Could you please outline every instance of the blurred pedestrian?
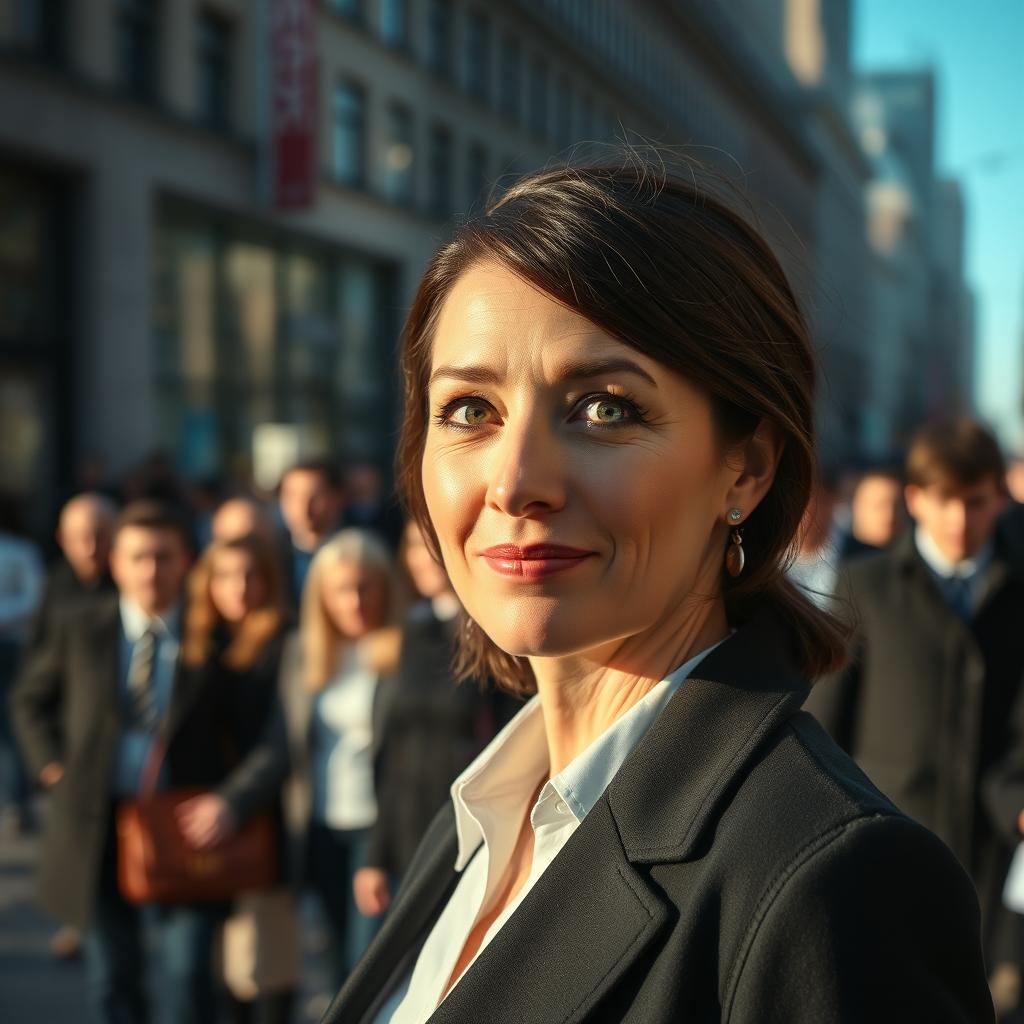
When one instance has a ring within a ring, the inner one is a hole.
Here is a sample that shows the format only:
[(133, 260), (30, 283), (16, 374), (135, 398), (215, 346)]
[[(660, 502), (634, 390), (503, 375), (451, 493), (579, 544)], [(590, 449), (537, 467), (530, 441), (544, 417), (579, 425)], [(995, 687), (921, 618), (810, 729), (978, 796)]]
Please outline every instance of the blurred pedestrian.
[(281, 515), (285, 529), (281, 545), (281, 558), (286, 590), (292, 610), (297, 610), (303, 593), (305, 578), (314, 555), (322, 544), (339, 529), (344, 506), (344, 498), (339, 469), (326, 458), (301, 462), (289, 468), (281, 477), (278, 494)]
[[(62, 555), (48, 570), (42, 601), (33, 626), (32, 646), (44, 645), (55, 621), (61, 616), (65, 616), (77, 605), (114, 592), (115, 588), (109, 569), (109, 560), (112, 530), (117, 514), (117, 506), (105, 493), (86, 492), (72, 497), (60, 511), (56, 537)], [(80, 953), (80, 938), (77, 928), (63, 924), (50, 939), (49, 948), (58, 959), (72, 959)]]
[(400, 658), (396, 673), (381, 680), (374, 763), (378, 816), (372, 828), (366, 866), (355, 875), (355, 899), (361, 913), (376, 917), (388, 909), (393, 885), (402, 878), (431, 820), (449, 797), (451, 783), (515, 713), (522, 702), (479, 679), (455, 685), (455, 642), (461, 608), (444, 568), (433, 558), (416, 523), (409, 523), (404, 533), (400, 556), (419, 598), (408, 610), (403, 621)]
[[(132, 1024), (148, 1020), (143, 909), (127, 901), (119, 890), (115, 802), (136, 797), (159, 738), (166, 749), (159, 786), (213, 786), (225, 776), (224, 752), (228, 737), (210, 717), (211, 702), (202, 700), (196, 676), (179, 671), (182, 587), (191, 561), (189, 529), (176, 508), (149, 499), (125, 507), (114, 526), (110, 566), (119, 594), (80, 605), (55, 621), (45, 643), (31, 650), (12, 697), (17, 731), (35, 779), (52, 794), (39, 867), (38, 890), (41, 905), (59, 919), (83, 929), (90, 996), (99, 1019), (114, 1024)], [(210, 958), (216, 916), (206, 907), (168, 906), (156, 912), (164, 973), (165, 1019), (176, 1024), (206, 1024), (214, 1019)]]
[(117, 516), (117, 506), (106, 495), (98, 493), (83, 493), (71, 498), (61, 510), (56, 537), (62, 555), (48, 571), (43, 597), (33, 630), (33, 644), (42, 643), (54, 620), (78, 604), (98, 596), (108, 595), (115, 589), (109, 566), (112, 529)]
[(211, 536), (213, 541), (229, 541), (248, 536), (255, 535), (269, 542), (274, 538), (273, 524), (267, 510), (261, 502), (249, 496), (240, 495), (228, 498), (219, 505), (211, 518)]
[[(886, 468), (874, 468), (866, 471), (860, 476), (852, 495), (850, 533), (853, 543), (847, 545), (846, 557), (856, 556), (888, 547), (903, 529), (905, 517), (905, 506), (903, 494), (903, 481), (900, 473)], [(859, 550), (852, 550), (855, 544)]]
[(43, 564), (38, 548), (25, 532), (16, 498), (0, 494), (0, 788), (0, 831), (6, 834), (19, 835), (32, 831), (35, 825), (29, 784), (21, 752), (12, 732), (9, 705), (9, 694), (24, 653), (31, 637), (32, 624), (42, 599), (44, 582)]
[(348, 529), (337, 534), (317, 552), (310, 569), (303, 598), (298, 642), (289, 645), (283, 670), (292, 770), (288, 808), (290, 826), (297, 838), (295, 858), (302, 857), (309, 886), (317, 893), (327, 926), (331, 980), (340, 985), (376, 930), (376, 922), (360, 913), (355, 905), (352, 886), (354, 874), (365, 864), (370, 829), (377, 816), (372, 763), (376, 696), (380, 676), (394, 669), (398, 651), (397, 631), (388, 627), (395, 608), (392, 559), (383, 541), (368, 531)]
[(1024, 571), (999, 544), (995, 528), (1006, 501), (1003, 460), (996, 440), (979, 423), (967, 418), (926, 426), (911, 443), (906, 466), (906, 502), (915, 526), (889, 550), (848, 564), (843, 590), (857, 625), (855, 656), (845, 672), (816, 684), (807, 705), (874, 781), (900, 808), (945, 839), (974, 879), (982, 906), (984, 946), (990, 970), (1003, 961), (1016, 963), (1018, 955), (1014, 923), (1002, 906), (1001, 891), (1013, 846), (998, 832), (980, 797), (987, 774), (1006, 755), (1011, 736), (1008, 720), (1024, 674)]
[[(231, 750), (228, 774), (207, 794), (195, 798), (183, 807), (182, 832), (198, 849), (214, 848), (256, 812), (270, 811), (276, 828), (280, 856), (278, 890), (243, 895), (238, 901), (236, 919), (225, 924), (222, 962), (229, 991), (231, 1024), (287, 1024), (298, 979), (298, 954), (295, 909), (290, 890), (285, 885), (284, 845), (281, 791), (288, 769), (286, 752), (276, 740), (283, 727), (278, 684), (282, 649), (288, 624), (276, 554), (267, 539), (254, 535), (213, 542), (191, 572), (182, 646), (183, 669), (203, 677), (195, 686), (204, 699), (217, 704), (216, 717), (225, 723)], [(239, 946), (239, 940), (251, 947), (249, 956)]]

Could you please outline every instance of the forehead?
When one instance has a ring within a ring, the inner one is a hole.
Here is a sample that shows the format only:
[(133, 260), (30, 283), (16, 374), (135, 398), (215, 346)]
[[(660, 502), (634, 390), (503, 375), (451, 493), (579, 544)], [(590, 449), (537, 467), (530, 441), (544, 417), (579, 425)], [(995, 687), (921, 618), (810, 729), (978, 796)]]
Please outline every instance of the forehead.
[(627, 356), (650, 372), (657, 367), (662, 373), (669, 372), (653, 360), (614, 338), (581, 315), (498, 264), (486, 263), (473, 266), (459, 278), (441, 307), (433, 342), (430, 367), (484, 362), (490, 367), (512, 373), (529, 365), (551, 375), (556, 375), (559, 365), (585, 354), (589, 357)]
[(151, 550), (155, 549), (164, 550), (172, 549), (185, 550), (185, 545), (183, 540), (175, 529), (159, 527), (139, 526), (125, 526), (119, 532), (115, 540), (116, 547), (124, 549), (139, 550)]
[(923, 489), (937, 499), (945, 501), (961, 499), (965, 500), (986, 498), (999, 496), (1002, 492), (999, 482), (995, 476), (990, 474), (981, 479), (968, 484), (947, 480), (936, 482)]

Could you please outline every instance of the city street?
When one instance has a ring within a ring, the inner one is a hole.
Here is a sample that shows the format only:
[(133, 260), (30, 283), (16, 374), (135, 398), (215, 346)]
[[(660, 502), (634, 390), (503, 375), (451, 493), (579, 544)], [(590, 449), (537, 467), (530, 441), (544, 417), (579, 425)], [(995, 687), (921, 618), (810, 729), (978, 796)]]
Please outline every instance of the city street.
[[(0, 838), (0, 1020), (5, 1024), (84, 1024), (89, 1020), (84, 969), (81, 960), (65, 964), (56, 960), (49, 954), (48, 941), (55, 929), (54, 923), (35, 908), (32, 898), (32, 875), (36, 839), (13, 839), (6, 837)], [(306, 949), (303, 992), (298, 1002), (294, 1019), (297, 1023), (318, 1020), (326, 1006), (326, 996), (322, 993), (315, 949), (321, 934), (313, 921), (304, 931)], [(162, 1024), (157, 998), (154, 1024)], [(155, 965), (151, 964), (150, 977), (156, 979)], [(307, 923), (313, 915), (305, 912)]]

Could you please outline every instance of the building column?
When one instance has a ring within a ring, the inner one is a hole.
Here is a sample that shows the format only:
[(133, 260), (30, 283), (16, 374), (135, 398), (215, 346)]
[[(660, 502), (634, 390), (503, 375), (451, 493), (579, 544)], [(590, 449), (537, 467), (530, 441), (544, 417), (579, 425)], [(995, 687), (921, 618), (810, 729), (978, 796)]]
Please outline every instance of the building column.
[(83, 352), (76, 381), (79, 433), (76, 440), (77, 456), (99, 455), (108, 463), (111, 473), (118, 474), (153, 448), (157, 439), (155, 372), (151, 319), (153, 240), (153, 212), (148, 182), (132, 168), (132, 161), (110, 161), (99, 167), (84, 189), (82, 244)]

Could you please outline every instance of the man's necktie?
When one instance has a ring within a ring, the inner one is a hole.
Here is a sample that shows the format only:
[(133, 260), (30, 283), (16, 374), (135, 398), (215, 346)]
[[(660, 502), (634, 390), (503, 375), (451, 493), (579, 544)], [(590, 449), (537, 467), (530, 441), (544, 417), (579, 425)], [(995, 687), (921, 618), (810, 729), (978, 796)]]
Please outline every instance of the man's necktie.
[(955, 576), (950, 578), (947, 584), (947, 591), (949, 604), (956, 614), (964, 621), (970, 621), (972, 614), (971, 594), (969, 581), (963, 577)]
[(128, 720), (131, 727), (152, 732), (156, 727), (158, 718), (153, 687), (156, 661), (157, 637), (154, 631), (147, 629), (135, 644), (128, 672), (128, 695), (129, 699)]

